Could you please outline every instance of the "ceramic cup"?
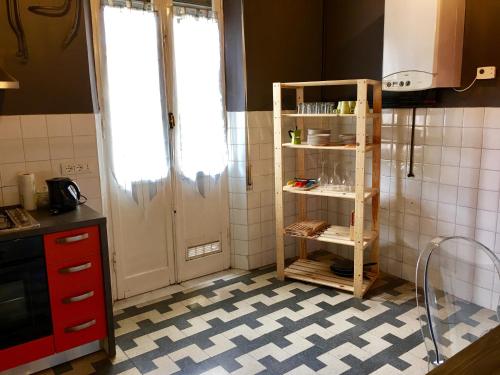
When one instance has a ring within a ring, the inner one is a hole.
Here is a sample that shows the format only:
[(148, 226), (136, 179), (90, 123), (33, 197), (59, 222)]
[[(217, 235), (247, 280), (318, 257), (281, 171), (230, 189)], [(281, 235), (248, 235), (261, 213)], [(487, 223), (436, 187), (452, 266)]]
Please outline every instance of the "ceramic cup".
[(349, 102), (347, 101), (339, 101), (337, 109), (339, 114), (349, 114), (351, 113), (350, 110)]

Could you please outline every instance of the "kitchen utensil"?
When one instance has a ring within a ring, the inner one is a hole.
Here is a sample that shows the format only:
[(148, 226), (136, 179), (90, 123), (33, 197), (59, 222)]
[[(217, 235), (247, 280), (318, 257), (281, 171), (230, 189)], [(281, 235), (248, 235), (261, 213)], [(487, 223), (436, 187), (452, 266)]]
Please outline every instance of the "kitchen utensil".
[(347, 101), (339, 101), (337, 109), (338, 113), (343, 114), (349, 114), (351, 113), (350, 110), (349, 102)]
[(73, 210), (79, 205), (86, 202), (87, 198), (81, 194), (78, 186), (71, 179), (64, 177), (58, 177), (46, 180), (49, 192), (49, 198), (51, 213), (56, 214)]
[(301, 131), (300, 129), (296, 129), (294, 130), (289, 130), (288, 133), (291, 139), (291, 143), (296, 145), (301, 144)]

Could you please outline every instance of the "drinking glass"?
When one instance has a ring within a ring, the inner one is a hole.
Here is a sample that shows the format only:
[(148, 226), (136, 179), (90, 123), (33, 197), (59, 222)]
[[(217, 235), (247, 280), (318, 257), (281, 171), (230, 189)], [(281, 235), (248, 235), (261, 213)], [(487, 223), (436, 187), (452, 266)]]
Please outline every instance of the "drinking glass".
[(328, 184), (329, 180), (328, 176), (326, 172), (326, 164), (327, 160), (326, 159), (322, 159), (324, 160), (321, 160), (321, 172), (318, 178), (318, 184), (322, 187), (326, 187)]
[(304, 114), (304, 107), (305, 107), (304, 103), (298, 103), (297, 109), (297, 113), (300, 114)]

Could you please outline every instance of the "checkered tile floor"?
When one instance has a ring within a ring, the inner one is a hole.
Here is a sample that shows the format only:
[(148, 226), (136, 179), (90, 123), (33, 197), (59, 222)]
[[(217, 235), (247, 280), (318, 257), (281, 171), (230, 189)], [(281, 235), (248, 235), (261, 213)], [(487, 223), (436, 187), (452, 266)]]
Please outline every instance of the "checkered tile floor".
[(421, 337), (413, 285), (397, 278), (385, 277), (377, 282), (364, 300), (355, 299), (352, 295), (332, 289), (289, 280), (282, 282), (276, 280), (274, 270), (267, 269), (216, 280), (198, 287), (183, 290), (150, 303), (128, 307), (115, 313), (118, 356), (112, 362), (101, 352), (53, 368), (43, 374), (94, 374), (266, 374), (423, 374), (427, 373), (426, 352)]

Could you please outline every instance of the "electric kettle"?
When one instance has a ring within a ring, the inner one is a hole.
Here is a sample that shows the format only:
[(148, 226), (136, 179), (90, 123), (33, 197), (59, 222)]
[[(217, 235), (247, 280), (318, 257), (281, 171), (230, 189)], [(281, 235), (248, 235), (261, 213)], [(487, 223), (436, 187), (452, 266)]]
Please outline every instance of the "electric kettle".
[(49, 196), (49, 202), (51, 213), (56, 214), (73, 210), (79, 205), (86, 202), (87, 198), (80, 193), (80, 190), (76, 183), (69, 178), (65, 177), (59, 177), (46, 180)]

